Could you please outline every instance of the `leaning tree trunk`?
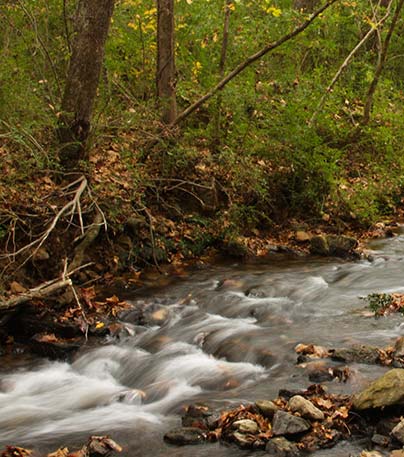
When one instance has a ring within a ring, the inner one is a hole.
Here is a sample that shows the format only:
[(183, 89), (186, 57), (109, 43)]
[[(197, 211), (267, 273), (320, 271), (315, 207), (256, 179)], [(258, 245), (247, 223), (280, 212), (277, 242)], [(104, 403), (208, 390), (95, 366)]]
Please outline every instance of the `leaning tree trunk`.
[(67, 168), (73, 168), (77, 165), (78, 161), (86, 158), (85, 145), (90, 131), (91, 117), (104, 57), (104, 50), (114, 6), (114, 0), (78, 0), (75, 18), (75, 35), (72, 45), (72, 52), (61, 109), (62, 113), (58, 130), (59, 138), (62, 146), (59, 154), (62, 164)]
[(157, 64), (156, 81), (158, 102), (161, 112), (161, 118), (164, 123), (169, 125), (173, 123), (177, 115), (176, 92), (175, 43), (174, 35), (175, 33), (174, 8), (174, 0), (157, 0)]

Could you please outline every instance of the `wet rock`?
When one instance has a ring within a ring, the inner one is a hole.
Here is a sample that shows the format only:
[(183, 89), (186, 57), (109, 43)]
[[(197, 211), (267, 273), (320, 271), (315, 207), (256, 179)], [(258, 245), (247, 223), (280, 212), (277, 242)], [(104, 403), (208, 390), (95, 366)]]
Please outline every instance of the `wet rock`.
[(240, 447), (244, 449), (247, 449), (252, 447), (254, 442), (255, 441), (251, 439), (251, 437), (243, 433), (236, 431), (231, 435), (234, 442)]
[(301, 433), (309, 430), (311, 427), (310, 423), (306, 421), (306, 420), (280, 410), (275, 413), (273, 420), (272, 429), (274, 436), (285, 435), (291, 435)]
[(89, 457), (100, 457), (109, 455), (112, 452), (121, 452), (122, 448), (113, 440), (106, 436), (91, 436), (86, 446), (81, 450), (87, 452), (83, 453)]
[(255, 402), (255, 405), (263, 416), (267, 418), (272, 419), (274, 415), (279, 408), (271, 401), (267, 400), (259, 400)]
[(291, 411), (299, 413), (302, 417), (313, 420), (317, 420), (321, 421), (325, 419), (324, 413), (310, 402), (310, 401), (299, 395), (296, 395), (289, 400), (288, 405)]
[(334, 378), (333, 373), (328, 367), (324, 366), (318, 366), (314, 367), (310, 367), (310, 371), (308, 377), (311, 382), (319, 383), (323, 382), (332, 381)]
[(353, 397), (353, 407), (358, 410), (382, 407), (400, 404), (404, 404), (404, 369), (395, 368), (389, 371), (375, 381), (366, 389)]
[[(213, 355), (217, 358), (224, 358), (231, 362), (249, 362), (255, 364), (259, 364), (266, 367), (272, 366), (275, 362), (275, 356), (268, 348), (265, 342), (259, 342), (257, 343), (255, 334), (251, 334), (239, 336), (232, 336), (225, 339), (224, 341), (220, 341), (222, 333), (220, 331), (210, 333), (205, 339), (203, 345), (204, 351)], [(218, 347), (218, 342), (219, 340), (220, 344)]]
[(342, 348), (332, 349), (329, 351), (332, 359), (349, 363), (353, 363), (376, 364), (379, 362), (379, 351), (377, 347), (362, 345), (354, 345), (350, 348)]
[(378, 434), (374, 434), (371, 439), (372, 443), (379, 446), (384, 447), (388, 447), (390, 444), (390, 438), (387, 436)]
[(401, 420), (393, 429), (391, 433), (392, 436), (398, 441), (403, 444), (404, 444), (404, 420)]
[(248, 419), (243, 419), (241, 420), (236, 421), (232, 424), (234, 428), (235, 428), (241, 433), (251, 434), (255, 434), (259, 432), (259, 428), (257, 423), (255, 421)]
[(395, 358), (404, 358), (404, 337), (399, 337), (396, 341), (394, 347), (394, 352), (393, 354)]
[(264, 290), (260, 289), (257, 287), (250, 287), (245, 293), (246, 296), (252, 298), (265, 298), (268, 296), (266, 292)]
[(84, 340), (79, 338), (67, 339), (56, 338), (54, 334), (39, 334), (34, 336), (29, 344), (30, 349), (33, 353), (56, 360), (59, 359), (66, 360), (84, 344)]
[(205, 405), (189, 405), (185, 413), (182, 417), (182, 427), (190, 427), (202, 429), (209, 429), (211, 428), (208, 423), (208, 419), (212, 414)]
[(300, 454), (299, 450), (296, 444), (291, 442), (283, 437), (276, 437), (269, 440), (267, 444), (265, 449), (270, 456), (283, 457), (298, 457)]
[(324, 256), (330, 256), (345, 257), (353, 253), (353, 250), (357, 247), (358, 243), (356, 239), (348, 236), (340, 235), (318, 235), (311, 238), (310, 243), (310, 249), (313, 254)]
[(204, 432), (200, 429), (195, 427), (183, 427), (166, 433), (164, 436), (164, 440), (171, 444), (180, 445), (192, 445), (201, 444), (205, 442), (206, 436)]

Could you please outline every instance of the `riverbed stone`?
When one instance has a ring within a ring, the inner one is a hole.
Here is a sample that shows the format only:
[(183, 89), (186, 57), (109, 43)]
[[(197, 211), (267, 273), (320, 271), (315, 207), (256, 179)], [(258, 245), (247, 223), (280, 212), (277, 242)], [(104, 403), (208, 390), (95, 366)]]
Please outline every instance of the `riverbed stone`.
[(398, 441), (403, 444), (404, 444), (404, 420), (401, 420), (393, 429), (391, 433), (392, 436)]
[(289, 400), (288, 405), (289, 409), (293, 412), (299, 413), (302, 417), (313, 420), (321, 421), (325, 418), (324, 414), (320, 409), (313, 405), (310, 401), (299, 395), (296, 395)]
[(255, 421), (248, 419), (243, 419), (241, 420), (236, 421), (232, 424), (234, 428), (235, 428), (241, 433), (255, 434), (258, 433), (259, 429), (258, 425)]
[(404, 404), (404, 369), (396, 368), (389, 371), (369, 385), (365, 390), (354, 396), (353, 401), (353, 407), (358, 410), (362, 410), (372, 408), (376, 408), (400, 404)]
[(272, 401), (268, 400), (259, 400), (255, 402), (255, 405), (263, 416), (267, 418), (272, 419), (274, 415), (279, 408)]
[(180, 445), (192, 445), (201, 444), (205, 441), (206, 437), (204, 433), (201, 429), (194, 427), (183, 427), (167, 432), (164, 436), (164, 440), (171, 444)]
[(310, 429), (311, 427), (310, 423), (304, 419), (285, 412), (280, 410), (275, 413), (273, 420), (272, 429), (274, 436), (287, 435), (291, 435), (301, 433), (306, 431)]
[(252, 438), (248, 435), (244, 433), (238, 432), (240, 431), (235, 431), (232, 435), (232, 437), (235, 443), (240, 447), (244, 449), (247, 449), (252, 447), (255, 440), (251, 439)]
[(276, 437), (269, 440), (267, 444), (265, 449), (267, 453), (271, 456), (282, 457), (297, 457), (301, 454), (296, 444), (291, 442), (283, 437)]
[(372, 437), (371, 439), (372, 443), (381, 447), (388, 447), (390, 443), (390, 438), (387, 436), (375, 433)]
[(343, 348), (331, 349), (329, 352), (332, 359), (349, 363), (377, 364), (379, 361), (379, 357), (380, 357), (378, 348), (373, 346), (361, 345), (358, 344), (348, 348)]

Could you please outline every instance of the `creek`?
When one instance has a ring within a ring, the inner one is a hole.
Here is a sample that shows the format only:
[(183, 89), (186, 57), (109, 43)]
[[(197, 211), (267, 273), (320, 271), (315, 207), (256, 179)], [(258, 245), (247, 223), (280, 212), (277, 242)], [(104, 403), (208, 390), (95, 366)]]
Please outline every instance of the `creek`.
[[(273, 257), (265, 263), (251, 265), (237, 264), (217, 265), (195, 271), (165, 287), (151, 287), (131, 296), (132, 302), (155, 305), (162, 313), (164, 324), (150, 327), (136, 325), (126, 322), (127, 336), (82, 348), (71, 363), (50, 361), (22, 355), (0, 358), (0, 449), (7, 444), (33, 447), (44, 453), (61, 445), (80, 446), (90, 434), (107, 434), (124, 447), (123, 456), (186, 457), (264, 455), (262, 451), (245, 451), (221, 444), (181, 447), (167, 445), (163, 440), (164, 433), (179, 425), (184, 405), (202, 401), (215, 409), (223, 409), (261, 399), (275, 399), (280, 388), (294, 389), (305, 388), (310, 384), (306, 371), (296, 365), (295, 345), (299, 343), (313, 343), (330, 347), (348, 346), (357, 342), (384, 347), (403, 334), (404, 322), (400, 314), (377, 319), (362, 314), (366, 303), (359, 298), (374, 292), (404, 292), (404, 234), (394, 238), (370, 243), (374, 260), (348, 261), (336, 259)], [(334, 393), (353, 393), (384, 372), (386, 368), (361, 364), (352, 364), (352, 375), (346, 383), (334, 382), (323, 383)], [(312, 455), (335, 457), (360, 454), (361, 443), (343, 443), (330, 450), (318, 451)]]

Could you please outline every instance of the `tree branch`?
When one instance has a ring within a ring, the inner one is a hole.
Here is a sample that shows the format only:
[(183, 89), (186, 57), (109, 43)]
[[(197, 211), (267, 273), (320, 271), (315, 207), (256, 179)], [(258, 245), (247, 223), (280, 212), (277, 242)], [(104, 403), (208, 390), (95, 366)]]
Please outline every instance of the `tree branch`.
[(338, 0), (329, 0), (328, 2), (315, 12), (302, 24), (275, 42), (269, 44), (254, 54), (250, 56), (229, 73), (215, 86), (206, 94), (179, 114), (170, 126), (173, 127), (177, 125), (187, 118), (192, 113), (196, 110), (219, 91), (225, 87), (228, 83), (249, 66), (260, 59), (262, 57), (280, 46), (284, 43), (290, 40), (305, 30), (317, 17)]

